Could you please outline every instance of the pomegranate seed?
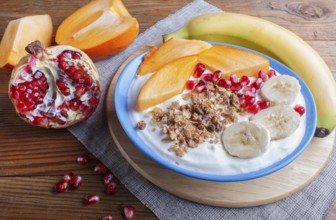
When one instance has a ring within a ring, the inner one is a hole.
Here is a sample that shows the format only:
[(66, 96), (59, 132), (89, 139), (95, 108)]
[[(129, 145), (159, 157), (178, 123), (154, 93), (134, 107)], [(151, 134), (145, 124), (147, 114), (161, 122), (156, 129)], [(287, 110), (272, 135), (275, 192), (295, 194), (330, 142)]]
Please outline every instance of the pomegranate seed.
[(213, 78), (213, 74), (203, 74), (202, 77), (203, 80), (209, 82), (211, 82)]
[(294, 108), (295, 111), (300, 114), (301, 117), (305, 112), (305, 107), (304, 106), (296, 105)]
[(83, 201), (85, 205), (89, 205), (97, 203), (101, 200), (100, 199), (98, 195), (94, 194), (95, 195), (90, 195), (85, 197)]
[(104, 175), (103, 179), (103, 183), (107, 185), (108, 184), (110, 183), (113, 178), (113, 175), (110, 173), (108, 173)]
[(56, 184), (55, 189), (57, 193), (59, 193), (66, 192), (68, 188), (68, 182), (64, 180), (62, 180)]
[(240, 81), (236, 74), (231, 74), (230, 76), (230, 80), (232, 84), (236, 84), (240, 83)]
[(82, 183), (82, 177), (80, 176), (75, 176), (71, 179), (70, 179), (69, 183), (69, 187), (74, 190), (77, 190)]
[(269, 102), (264, 100), (261, 100), (257, 102), (258, 107), (259, 105), (260, 110), (262, 110), (267, 108), (271, 105), (270, 104)]
[(68, 88), (65, 82), (58, 80), (56, 83), (58, 87), (60, 90), (66, 88)]
[(110, 195), (114, 195), (116, 191), (117, 186), (116, 183), (112, 182), (111, 182), (107, 185), (106, 189), (106, 193)]
[(70, 77), (72, 77), (75, 73), (77, 70), (74, 66), (70, 66), (66, 71), (66, 74)]
[(251, 85), (253, 87), (257, 90), (260, 89), (261, 86), (263, 81), (262, 80), (261, 78), (257, 78)]
[(89, 105), (94, 106), (96, 106), (97, 105), (99, 101), (96, 97), (93, 97), (88, 100)]
[(50, 86), (46, 83), (44, 83), (40, 85), (40, 89), (45, 90), (47, 90), (49, 87)]
[(193, 80), (189, 80), (187, 81), (185, 86), (187, 90), (192, 90), (195, 86), (195, 82)]
[(95, 165), (94, 172), (94, 173), (99, 174), (107, 174), (108, 173), (108, 169), (102, 164), (101, 163), (99, 164), (96, 166)]
[(212, 82), (217, 83), (220, 78), (221, 78), (222, 74), (223, 73), (219, 70), (218, 70), (214, 72), (213, 75)]
[(264, 71), (260, 70), (258, 74), (258, 78), (261, 78), (263, 82), (267, 81), (269, 77), (268, 76)]
[(270, 78), (274, 76), (276, 76), (276, 74), (275, 70), (271, 69), (270, 69), (267, 74), (269, 78)]
[(41, 78), (44, 74), (40, 71), (36, 71), (33, 76), (33, 78), (37, 80)]
[(79, 80), (77, 79), (83, 78), (83, 73), (81, 71), (77, 70), (72, 76), (72, 79)]
[(195, 78), (199, 78), (204, 72), (206, 68), (204, 64), (200, 63), (196, 64), (196, 65), (193, 75)]
[(68, 118), (68, 114), (66, 110), (61, 110), (60, 114), (61, 114), (63, 117)]
[(71, 179), (75, 176), (74, 173), (70, 172), (71, 173), (67, 173), (63, 175), (63, 180), (69, 182), (71, 180), (73, 180)]
[(75, 90), (75, 94), (77, 97), (81, 97), (86, 91), (86, 90), (85, 86), (81, 85), (77, 86), (76, 86)]
[(246, 110), (246, 112), (253, 114), (254, 114), (258, 113), (260, 109), (259, 106), (260, 105), (254, 104), (252, 105), (247, 106), (245, 110)]
[(74, 111), (77, 111), (81, 103), (82, 102), (78, 99), (72, 99), (69, 104), (69, 108)]
[(104, 220), (113, 220), (113, 219), (112, 215), (107, 215), (109, 216), (105, 216), (101, 219)]
[(135, 210), (133, 206), (127, 205), (123, 207), (123, 212), (126, 219), (130, 219), (133, 218)]
[(75, 59), (80, 59), (81, 58), (81, 54), (80, 53), (76, 51), (72, 51), (72, 58)]
[(254, 97), (245, 96), (245, 101), (247, 105), (252, 105), (256, 102), (256, 98), (253, 96)]
[(219, 79), (218, 83), (216, 84), (219, 86), (223, 88), (230, 88), (231, 84), (231, 81), (229, 80), (223, 79)]
[(199, 82), (195, 87), (196, 92), (201, 93), (206, 90), (206, 87), (204, 82)]
[(256, 89), (254, 87), (250, 86), (244, 86), (243, 89), (243, 93), (248, 92), (246, 91), (251, 92), (254, 94), (256, 94)]
[(90, 161), (90, 156), (86, 154), (82, 155), (81, 155), (77, 157), (77, 163), (84, 165), (89, 163)]
[(72, 51), (68, 50), (66, 50), (62, 52), (63, 56), (68, 59), (71, 59), (72, 57)]
[(18, 84), (17, 88), (19, 92), (24, 92), (26, 90), (26, 86), (24, 84), (20, 83), (21, 84)]
[(241, 96), (243, 97), (239, 97), (239, 99), (240, 107), (245, 108), (247, 105), (245, 97)]
[(63, 54), (61, 54), (57, 56), (58, 62), (63, 61), (67, 60), (66, 59)]
[(62, 90), (61, 88), (61, 93), (66, 96), (70, 94), (70, 89), (68, 88), (63, 88)]
[(30, 111), (34, 110), (36, 107), (36, 105), (32, 103), (33, 104), (27, 105), (27, 110)]
[(66, 71), (69, 67), (68, 63), (64, 61), (59, 61), (58, 66), (61, 70)]
[(244, 76), (241, 77), (240, 82), (242, 86), (247, 86), (250, 82), (249, 77), (244, 75)]
[(90, 86), (92, 85), (93, 81), (93, 80), (88, 74), (85, 78), (84, 83), (85, 85)]
[(44, 118), (42, 117), (36, 117), (38, 116), (34, 117), (33, 122), (31, 122), (35, 125), (39, 125), (43, 122)]
[(239, 91), (242, 87), (243, 86), (239, 83), (233, 83), (230, 88), (233, 92)]

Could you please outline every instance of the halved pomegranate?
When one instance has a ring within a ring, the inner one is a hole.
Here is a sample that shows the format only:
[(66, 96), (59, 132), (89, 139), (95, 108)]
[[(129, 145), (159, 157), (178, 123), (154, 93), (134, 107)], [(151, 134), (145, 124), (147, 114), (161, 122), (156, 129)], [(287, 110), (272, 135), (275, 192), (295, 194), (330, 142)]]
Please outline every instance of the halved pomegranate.
[(101, 92), (98, 71), (89, 57), (83, 52), (73, 47), (64, 45), (46, 48), (38, 41), (36, 41), (27, 45), (26, 49), (29, 55), (23, 57), (13, 71), (11, 77), (9, 84), (9, 96), (19, 116), (28, 123), (32, 125), (50, 128), (64, 128), (89, 117), (96, 108), (99, 102)]

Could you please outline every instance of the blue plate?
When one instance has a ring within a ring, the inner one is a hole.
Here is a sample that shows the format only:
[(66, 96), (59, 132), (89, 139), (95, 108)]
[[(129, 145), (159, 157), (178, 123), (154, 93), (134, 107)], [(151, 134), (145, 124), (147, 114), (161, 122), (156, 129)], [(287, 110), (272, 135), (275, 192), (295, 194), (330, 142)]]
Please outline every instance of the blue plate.
[(210, 43), (230, 46), (254, 52), (263, 56), (270, 60), (271, 67), (282, 74), (287, 74), (296, 78), (299, 82), (301, 86), (301, 92), (304, 97), (306, 105), (306, 128), (305, 133), (301, 141), (294, 151), (279, 161), (269, 166), (252, 172), (234, 175), (217, 175), (198, 172), (179, 167), (178, 165), (167, 160), (161, 157), (157, 154), (148, 146), (146, 144), (138, 134), (136, 128), (135, 128), (129, 115), (128, 101), (128, 91), (132, 82), (136, 75), (137, 70), (142, 61), (144, 56), (148, 52), (144, 52), (132, 59), (125, 67), (120, 75), (115, 88), (114, 101), (117, 115), (122, 126), (125, 132), (133, 143), (146, 155), (158, 163), (171, 170), (181, 174), (195, 178), (211, 181), (226, 182), (243, 181), (258, 178), (272, 173), (284, 167), (290, 163), (302, 153), (308, 145), (312, 139), (315, 131), (317, 118), (316, 113), (315, 103), (311, 93), (303, 80), (290, 69), (284, 65), (270, 57), (255, 51), (245, 48), (228, 44), (213, 42)]

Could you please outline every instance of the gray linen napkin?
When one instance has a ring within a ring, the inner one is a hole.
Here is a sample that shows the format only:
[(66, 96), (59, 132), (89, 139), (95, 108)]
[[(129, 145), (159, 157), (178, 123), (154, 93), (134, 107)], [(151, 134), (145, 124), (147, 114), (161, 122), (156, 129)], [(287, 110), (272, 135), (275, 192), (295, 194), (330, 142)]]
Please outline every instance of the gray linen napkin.
[[(221, 208), (203, 205), (187, 201), (176, 197), (160, 189), (146, 180), (131, 167), (122, 156), (115, 145), (109, 133), (105, 111), (104, 101), (102, 101), (95, 112), (90, 119), (69, 128), (69, 131), (81, 141), (89, 151), (105, 164), (111, 171), (127, 188), (131, 192), (145, 205), (154, 212), (157, 217), (161, 219), (172, 219), (176, 220), (181, 219), (256, 219), (324, 219), (328, 212), (333, 206), (336, 195), (336, 177), (335, 172), (336, 168), (335, 153), (335, 149), (326, 167), (315, 180), (301, 191), (283, 200), (270, 204), (257, 207), (247, 208)], [(196, 0), (175, 13), (160, 21), (140, 35), (132, 45), (122, 52), (105, 60), (96, 63), (100, 73), (104, 98), (112, 77), (122, 62), (123, 62), (135, 51), (139, 49), (144, 45), (161, 38), (161, 35), (167, 33), (174, 31), (192, 17), (196, 15), (208, 12), (220, 11), (219, 9), (201, 0)]]

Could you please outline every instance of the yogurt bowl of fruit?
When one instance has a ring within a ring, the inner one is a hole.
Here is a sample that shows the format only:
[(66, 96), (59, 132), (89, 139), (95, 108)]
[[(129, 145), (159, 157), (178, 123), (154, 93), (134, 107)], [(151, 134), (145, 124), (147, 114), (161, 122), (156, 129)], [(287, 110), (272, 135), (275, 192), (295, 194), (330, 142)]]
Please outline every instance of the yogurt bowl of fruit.
[(117, 82), (114, 99), (118, 118), (125, 132), (136, 147), (150, 158), (169, 169), (184, 175), (204, 180), (228, 182), (249, 180), (270, 174), (286, 166), (301, 154), (311, 141), (316, 127), (316, 114), (315, 103), (309, 90), (303, 81), (291, 70), (272, 58), (248, 49), (226, 44), (193, 40), (171, 39), (158, 48), (143, 53), (134, 58), (124, 69)]

